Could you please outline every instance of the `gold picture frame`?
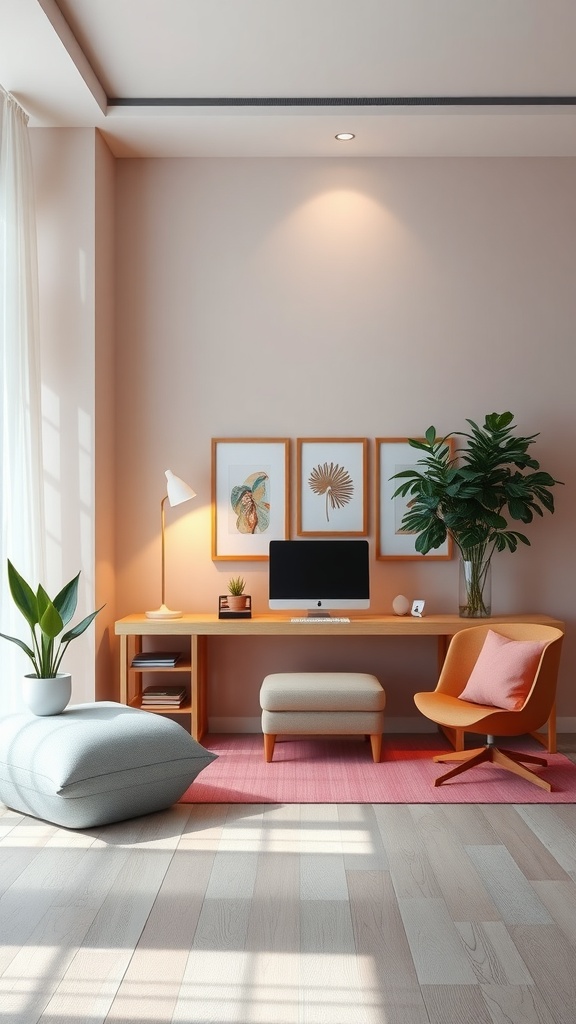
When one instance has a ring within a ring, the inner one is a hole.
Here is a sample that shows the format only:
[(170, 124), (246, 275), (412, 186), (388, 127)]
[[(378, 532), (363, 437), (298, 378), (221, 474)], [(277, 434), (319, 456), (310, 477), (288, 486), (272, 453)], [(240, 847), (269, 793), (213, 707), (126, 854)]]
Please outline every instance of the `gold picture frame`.
[[(401, 521), (408, 505), (409, 499), (393, 496), (401, 481), (389, 479), (395, 474), (409, 468), (415, 467), (422, 455), (419, 450), (409, 445), (409, 438), (375, 438), (376, 452), (375, 494), (376, 511), (376, 560), (408, 560), (447, 561), (452, 558), (453, 550), (452, 540), (449, 536), (442, 547), (425, 555), (418, 553), (415, 548), (415, 536), (401, 528)], [(453, 439), (449, 438), (446, 442), (454, 453)]]
[(331, 536), (354, 537), (366, 536), (368, 532), (368, 438), (297, 438), (297, 535), (313, 537)]
[(287, 539), (289, 530), (289, 438), (212, 438), (212, 560), (240, 560), (267, 561), (270, 539)]

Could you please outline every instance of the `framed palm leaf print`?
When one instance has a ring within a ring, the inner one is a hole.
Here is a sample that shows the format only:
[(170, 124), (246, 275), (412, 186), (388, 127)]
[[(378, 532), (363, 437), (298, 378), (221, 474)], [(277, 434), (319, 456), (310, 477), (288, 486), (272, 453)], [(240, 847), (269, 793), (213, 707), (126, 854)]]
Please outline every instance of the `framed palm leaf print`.
[(327, 536), (337, 534), (343, 536), (365, 536), (368, 529), (367, 510), (368, 506), (367, 492), (368, 442), (366, 438), (298, 438), (297, 443), (297, 535), (302, 536)]
[(288, 535), (289, 517), (289, 480), (288, 473), (289, 439), (215, 438), (212, 442), (212, 560), (268, 560), (269, 542), (273, 539), (286, 539)]

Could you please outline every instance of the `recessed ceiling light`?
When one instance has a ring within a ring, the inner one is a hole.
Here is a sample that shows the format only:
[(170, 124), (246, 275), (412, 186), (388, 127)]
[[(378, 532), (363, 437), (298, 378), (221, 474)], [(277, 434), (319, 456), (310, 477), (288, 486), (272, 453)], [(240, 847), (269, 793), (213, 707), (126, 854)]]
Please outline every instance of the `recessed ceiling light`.
[(343, 132), (344, 133), (339, 133), (334, 137), (340, 141), (348, 141), (354, 139), (355, 135), (351, 133), (347, 133)]

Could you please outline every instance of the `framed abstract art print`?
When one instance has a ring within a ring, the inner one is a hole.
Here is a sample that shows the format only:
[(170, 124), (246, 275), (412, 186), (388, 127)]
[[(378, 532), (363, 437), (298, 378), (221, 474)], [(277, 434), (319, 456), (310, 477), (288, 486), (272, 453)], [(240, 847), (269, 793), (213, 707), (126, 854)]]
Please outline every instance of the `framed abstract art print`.
[(289, 526), (289, 440), (269, 438), (214, 438), (212, 442), (212, 560), (267, 560), (270, 539), (287, 539)]

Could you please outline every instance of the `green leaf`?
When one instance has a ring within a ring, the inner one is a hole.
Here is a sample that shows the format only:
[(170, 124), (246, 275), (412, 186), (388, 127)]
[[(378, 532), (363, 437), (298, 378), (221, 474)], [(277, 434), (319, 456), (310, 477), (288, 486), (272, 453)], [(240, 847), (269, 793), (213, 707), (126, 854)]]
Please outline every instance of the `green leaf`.
[(63, 625), (67, 624), (72, 617), (76, 609), (77, 603), (78, 585), (80, 574), (79, 572), (68, 584), (66, 584), (54, 599), (53, 604), (61, 616)]
[(59, 612), (51, 601), (50, 601), (40, 620), (39, 624), (43, 634), (52, 639), (56, 638), (62, 630), (64, 624)]
[(415, 545), (416, 551), (421, 554), (427, 554), (430, 550), (438, 548), (445, 541), (447, 534), (444, 524), (439, 519), (433, 519), (419, 536), (416, 540)]
[(19, 639), (2, 633), (0, 633), (0, 637), (12, 642), (18, 646), (26, 653), (36, 667), (36, 661), (34, 652), (26, 643)]
[(422, 474), (417, 471), (412, 469), (401, 471), (391, 477), (390, 476), (390, 480), (397, 479), (414, 479), (421, 480), (423, 479)]
[(511, 498), (508, 504), (509, 513), (512, 519), (519, 520), (527, 523), (532, 521), (533, 515), (527, 503), (521, 499)]
[(555, 505), (554, 504), (554, 496), (548, 492), (539, 488), (537, 491), (537, 496), (546, 509), (548, 511), (553, 514)]
[(423, 442), (417, 439), (409, 439), (408, 442), (410, 446), (417, 449), (422, 450), (428, 453), (430, 452), (430, 446), (427, 442)]
[(37, 591), (37, 596), (38, 616), (40, 622), (44, 613), (52, 602), (48, 595), (42, 586), (39, 584)]
[(557, 483), (561, 483), (561, 481), (557, 481), (547, 473), (541, 471), (529, 474), (525, 478), (531, 486), (540, 486), (549, 487), (553, 486)]
[(29, 585), (17, 571), (8, 559), (8, 574), (9, 586), (12, 596), (17, 608), (22, 614), (32, 629), (37, 624), (39, 620), (37, 598)]
[(412, 486), (410, 482), (406, 482), (397, 488), (392, 494), (392, 498), (401, 497), (406, 497), (407, 493), (411, 493), (411, 486)]
[(436, 438), (436, 430), (434, 426), (430, 426), (425, 433), (425, 438), (429, 445), (434, 445)]
[(101, 607), (87, 616), (79, 623), (61, 637), (61, 644), (68, 644), (71, 640), (76, 638), (85, 632), (85, 631), (99, 612), (104, 606), (103, 604)]
[(500, 431), (508, 427), (513, 422), (514, 416), (511, 412), (506, 412), (501, 414), (493, 413), (486, 416), (485, 421), (485, 428), (491, 431)]

